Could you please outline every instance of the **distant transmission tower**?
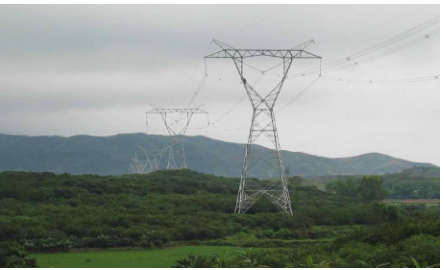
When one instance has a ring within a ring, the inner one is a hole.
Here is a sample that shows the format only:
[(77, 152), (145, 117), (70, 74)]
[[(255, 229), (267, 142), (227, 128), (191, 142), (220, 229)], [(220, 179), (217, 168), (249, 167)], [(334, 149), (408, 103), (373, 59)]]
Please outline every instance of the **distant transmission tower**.
[(148, 173), (150, 173), (159, 170), (160, 168), (163, 155), (167, 152), (169, 152), (170, 146), (168, 146), (162, 149), (146, 149), (139, 146), (140, 150), (140, 152), (143, 152), (146, 158), (147, 164), (148, 166), (149, 164)]
[[(280, 209), (289, 215), (292, 215), (291, 201), (289, 195), (286, 176), (284, 170), (276, 124), (275, 117), (273, 109), (294, 59), (298, 58), (303, 59), (307, 58), (316, 59), (322, 59), (318, 56), (304, 51), (305, 47), (312, 43), (312, 41), (306, 42), (294, 48), (287, 50), (263, 49), (236, 49), (218, 40), (213, 40), (222, 50), (207, 56), (204, 58), (225, 58), (232, 59), (238, 72), (239, 76), (253, 107), (253, 112), (248, 141), (246, 149), (236, 205), (235, 209), (235, 213), (244, 214), (261, 196), (266, 195), (270, 201)], [(283, 76), (279, 83), (264, 98), (250, 85), (244, 75), (244, 58), (264, 56), (282, 59), (283, 71)], [(254, 167), (261, 167), (264, 165), (270, 166), (272, 169), (268, 171), (271, 175), (275, 170), (278, 174), (278, 179), (272, 180), (265, 186), (258, 181), (251, 179), (251, 175), (254, 174)], [(256, 146), (251, 146), (260, 136), (265, 136), (271, 143), (275, 151), (270, 154)]]
[[(169, 156), (167, 165), (167, 169), (175, 169), (188, 168), (185, 151), (182, 140), (188, 128), (193, 115), (196, 114), (207, 114), (207, 122), (208, 120), (208, 113), (200, 109), (203, 104), (195, 108), (162, 108), (152, 105), (156, 108), (152, 110), (147, 112), (146, 111), (146, 115), (151, 114), (159, 114), (161, 117), (171, 139), (171, 143), (169, 147)], [(179, 127), (179, 122), (184, 122), (183, 127)], [(175, 118), (171, 116), (171, 115), (178, 116)]]
[(169, 152), (170, 146), (168, 146), (162, 149), (149, 149), (143, 148), (139, 146), (139, 150), (135, 152), (135, 155), (130, 165), (130, 169), (131, 173), (144, 174), (150, 173), (159, 170), (161, 167), (161, 163), (163, 155), (167, 152)]
[(129, 169), (130, 173), (138, 174), (142, 174), (146, 173), (145, 170), (148, 164), (147, 165), (147, 161), (144, 161), (144, 158), (141, 159), (140, 157), (141, 151), (136, 151), (134, 156), (131, 160), (131, 162), (129, 166)]

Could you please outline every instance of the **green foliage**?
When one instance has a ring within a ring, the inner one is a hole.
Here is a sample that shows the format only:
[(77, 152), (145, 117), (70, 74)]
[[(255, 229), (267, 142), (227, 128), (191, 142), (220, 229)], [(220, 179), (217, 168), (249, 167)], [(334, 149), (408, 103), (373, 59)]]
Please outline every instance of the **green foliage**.
[[(205, 257), (205, 267), (229, 267), (233, 268), (244, 267), (272, 267), (276, 268), (287, 267), (305, 267), (309, 268), (332, 267), (350, 268), (355, 267), (377, 268), (382, 267), (434, 267), (439, 265), (439, 230), (430, 231), (433, 235), (427, 234), (427, 230), (420, 232), (401, 231), (396, 241), (384, 240), (381, 236), (381, 232), (386, 232), (387, 236), (394, 231), (399, 229), (401, 225), (397, 223), (387, 223), (382, 226), (368, 227), (364, 230), (360, 229), (347, 234), (331, 243), (322, 243), (306, 244), (292, 248), (277, 248), (265, 250), (249, 250), (245, 252), (241, 252), (234, 258), (224, 258), (224, 264), (215, 265), (221, 255), (216, 255), (212, 257)], [(416, 223), (412, 217), (406, 223)], [(421, 226), (419, 221), (416, 226)], [(439, 218), (435, 218), (439, 223)]]
[(28, 257), (28, 256), (22, 245), (12, 241), (5, 241), (0, 243), (0, 268), (25, 268), (36, 267), (36, 259)]
[[(382, 194), (392, 199), (440, 199), (440, 182), (439, 173), (440, 169), (436, 167), (415, 167), (413, 168), (407, 169), (399, 173), (387, 174), (379, 176), (382, 180), (382, 189), (386, 190), (386, 193), (379, 189), (379, 184), (375, 176), (365, 177), (368, 178), (374, 178), (371, 181), (367, 179), (368, 183), (364, 183), (370, 187), (369, 192), (362, 188), (359, 193), (364, 198), (378, 197), (383, 198)], [(326, 190), (330, 191), (342, 196), (358, 196), (358, 187), (362, 182), (362, 176), (330, 176), (328, 177), (318, 177), (314, 180), (320, 184), (323, 183)]]
[(216, 258), (212, 257), (214, 258), (209, 259), (208, 257), (191, 254), (189, 254), (188, 257), (177, 261), (175, 265), (171, 266), (174, 268), (209, 268), (216, 264)]
[[(255, 247), (234, 257), (220, 250), (218, 255), (191, 251), (175, 259), (183, 258), (188, 254), (195, 254), (180, 262), (176, 266), (235, 267), (325, 267), (380, 267), (388, 264), (392, 267), (414, 267), (413, 258), (422, 266), (432, 266), (439, 262), (439, 207), (397, 206), (376, 202), (382, 197), (381, 179), (377, 177), (364, 177), (358, 182), (346, 182), (341, 192), (324, 192), (313, 186), (301, 185), (295, 177), (289, 186), (294, 216), (288, 216), (280, 212), (268, 200), (260, 200), (246, 215), (233, 215), (233, 209), (239, 180), (202, 174), (186, 170), (160, 171), (147, 175), (106, 176), (88, 175), (75, 176), (66, 174), (5, 172), (0, 174), (0, 242), (16, 241), (30, 251), (58, 252), (82, 248), (149, 248), (153, 249), (185, 243)], [(356, 190), (352, 196), (347, 190)], [(262, 251), (257, 248), (275, 248)]]
[(332, 192), (332, 191), (341, 196), (346, 196), (359, 198), (362, 202), (369, 202), (380, 201), (385, 198), (387, 192), (383, 189), (382, 184), (382, 178), (378, 176), (364, 176), (358, 181), (352, 179), (348, 179), (345, 181), (340, 181), (330, 182), (326, 187), (328, 191)]
[(418, 262), (417, 262), (413, 257), (412, 260), (416, 268), (422, 268)]
[(381, 177), (375, 176), (364, 176), (361, 180), (358, 187), (356, 191), (358, 195), (362, 200), (367, 202), (380, 201), (386, 196), (386, 192), (385, 191), (382, 187), (382, 181)]
[(254, 246), (273, 245), (282, 246), (286, 245), (280, 240), (303, 239), (315, 239), (326, 237), (322, 232), (312, 229), (314, 225), (376, 224), (397, 217), (391, 211), (347, 197), (335, 195), (321, 191), (314, 187), (293, 185), (290, 188), (295, 216), (290, 217), (278, 211), (276, 207), (264, 198), (251, 208), (247, 215), (232, 215), (239, 180), (234, 178), (225, 178), (196, 173), (189, 170), (176, 170), (174, 171), (160, 171), (146, 175), (128, 175), (116, 177), (89, 175), (74, 176), (66, 174), (5, 172), (0, 174), (0, 184), (3, 195), (0, 200), (0, 240), (8, 240), (21, 241), (28, 250), (51, 251), (63, 251), (74, 248), (101, 248), (139, 246), (144, 247), (160, 247), (170, 242), (185, 241), (206, 241), (220, 239), (242, 233), (252, 233), (263, 242), (252, 240), (242, 243)]

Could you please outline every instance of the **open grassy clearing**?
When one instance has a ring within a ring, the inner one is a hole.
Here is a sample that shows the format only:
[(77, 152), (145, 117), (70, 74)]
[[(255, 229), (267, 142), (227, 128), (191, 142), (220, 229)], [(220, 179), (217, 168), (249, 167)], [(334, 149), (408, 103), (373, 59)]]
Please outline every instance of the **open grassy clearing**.
[(117, 268), (151, 268), (158, 267), (163, 268), (171, 266), (179, 259), (185, 258), (188, 254), (207, 255), (209, 256), (217, 254), (228, 248), (228, 254), (233, 255), (242, 250), (247, 250), (246, 248), (215, 246), (184, 246), (165, 249), (126, 250), (109, 250), (82, 252), (56, 253), (48, 253), (34, 254), (33, 257), (37, 258), (37, 263), (38, 267), (51, 268)]
[(387, 199), (382, 202), (392, 205), (412, 204), (415, 205), (424, 205), (427, 207), (435, 206), (439, 206), (440, 202), (440, 200), (438, 199)]

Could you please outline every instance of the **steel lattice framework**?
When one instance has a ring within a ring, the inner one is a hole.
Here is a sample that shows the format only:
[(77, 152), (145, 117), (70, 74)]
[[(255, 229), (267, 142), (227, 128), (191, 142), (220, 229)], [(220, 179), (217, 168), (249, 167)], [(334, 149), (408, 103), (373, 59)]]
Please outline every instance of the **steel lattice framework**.
[(139, 150), (135, 152), (135, 155), (130, 166), (131, 172), (141, 174), (150, 173), (159, 170), (161, 167), (161, 163), (163, 155), (167, 152), (169, 152), (170, 146), (168, 146), (162, 149), (149, 149), (139, 146)]
[[(206, 114), (208, 119), (208, 113), (200, 109), (203, 105), (203, 104), (195, 108), (161, 108), (157, 106), (151, 105), (155, 107), (153, 110), (146, 112), (146, 115), (151, 114), (159, 114), (161, 117), (171, 139), (171, 143), (169, 147), (169, 156), (167, 165), (167, 169), (177, 169), (188, 168), (185, 151), (182, 138), (185, 134), (188, 128), (192, 118), (196, 114)], [(178, 129), (178, 122), (185, 121), (183, 128)], [(174, 118), (169, 115), (175, 114), (179, 118)], [(180, 158), (182, 162), (178, 162)]]
[[(291, 201), (289, 195), (286, 176), (284, 170), (279, 141), (275, 117), (273, 109), (280, 93), (294, 59), (321, 59), (321, 57), (308, 52), (303, 49), (314, 42), (312, 40), (305, 42), (300, 45), (288, 50), (272, 49), (237, 49), (222, 42), (217, 40), (213, 40), (222, 50), (204, 57), (207, 58), (227, 58), (232, 59), (238, 72), (242, 83), (253, 107), (253, 111), (248, 141), (246, 148), (236, 205), (234, 212), (241, 214), (245, 213), (258, 199), (264, 195), (275, 205), (280, 209), (289, 215), (292, 215)], [(264, 97), (259, 94), (248, 82), (244, 75), (244, 58), (264, 56), (282, 59), (283, 71), (283, 76), (279, 83)], [(265, 185), (259, 181), (252, 179), (250, 175), (255, 166), (261, 166), (267, 164), (271, 167), (269, 173), (277, 172), (277, 179), (272, 179)], [(264, 137), (269, 140), (274, 148), (275, 152), (264, 151), (252, 144), (256, 142), (259, 137)]]

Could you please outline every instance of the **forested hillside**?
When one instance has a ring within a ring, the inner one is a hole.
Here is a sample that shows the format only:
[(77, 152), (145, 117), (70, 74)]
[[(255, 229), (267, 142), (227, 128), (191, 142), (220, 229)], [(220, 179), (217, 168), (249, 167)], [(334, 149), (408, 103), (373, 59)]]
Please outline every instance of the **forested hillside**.
[[(52, 136), (29, 137), (25, 136), (0, 135), (0, 171), (24, 171), (39, 172), (48, 171), (59, 173), (113, 175), (121, 175), (129, 173), (129, 164), (139, 146), (147, 148), (162, 148), (168, 145), (170, 140), (167, 136), (149, 135), (141, 134), (126, 134), (107, 137), (81, 136), (66, 137)], [(415, 166), (436, 167), (430, 164), (411, 162), (376, 153), (372, 153), (348, 158), (325, 158), (297, 152), (283, 151), (284, 164), (291, 174), (305, 176), (336, 175), (377, 175), (387, 173), (395, 173)], [(184, 144), (186, 151), (189, 168), (195, 171), (205, 173), (229, 177), (236, 177), (240, 175), (246, 147), (242, 144), (226, 142), (200, 136), (196, 137), (184, 137)], [(268, 168), (262, 168), (255, 177), (264, 178), (268, 177)], [(265, 151), (271, 150), (255, 145)]]

